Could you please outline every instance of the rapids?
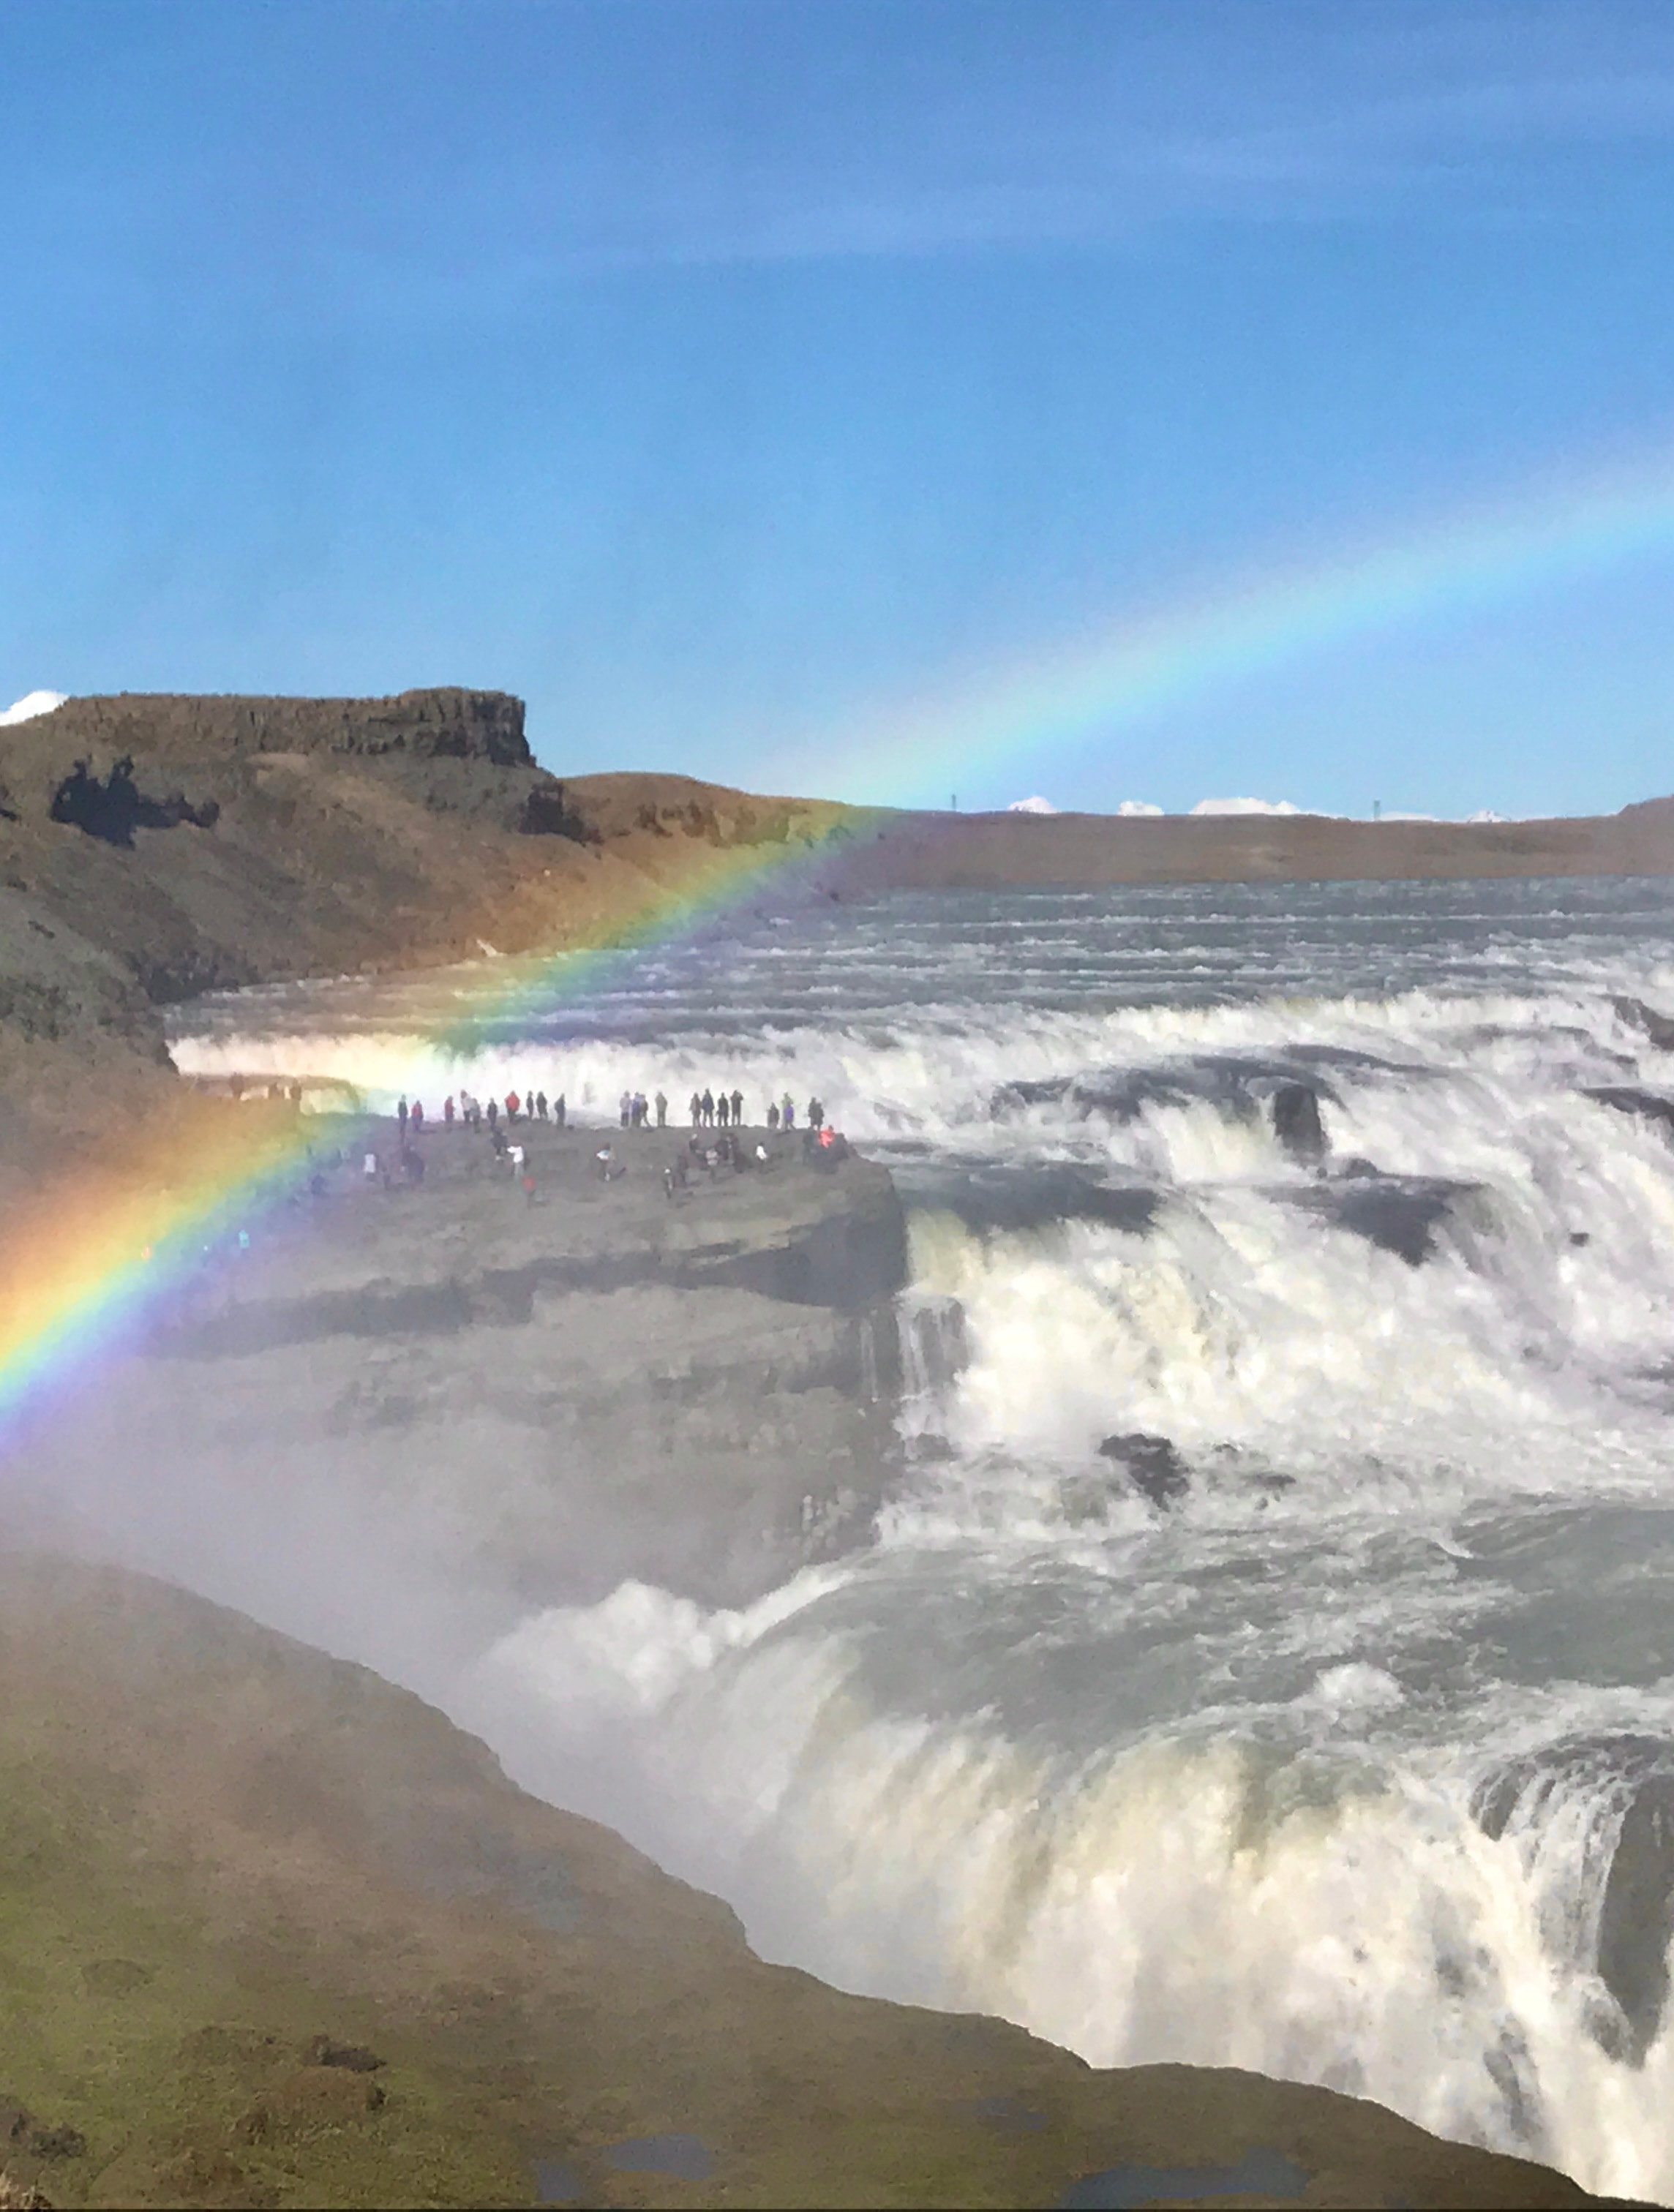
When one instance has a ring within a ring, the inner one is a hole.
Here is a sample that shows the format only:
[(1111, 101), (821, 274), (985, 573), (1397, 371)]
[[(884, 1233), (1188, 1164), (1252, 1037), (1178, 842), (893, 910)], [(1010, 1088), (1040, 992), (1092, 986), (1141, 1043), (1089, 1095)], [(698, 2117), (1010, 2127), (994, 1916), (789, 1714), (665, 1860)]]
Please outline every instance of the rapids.
[(187, 1069), (349, 1079), (377, 1099), (542, 1086), (603, 1121), (622, 1088), (742, 1087), (752, 1113), (788, 1089), (893, 1165), (912, 1213), (913, 1285), (899, 1302), (909, 1479), (863, 1552), (727, 1614), (634, 1583), (594, 1607), (534, 1613), (475, 1659), (449, 1698), (528, 1786), (604, 1818), (740, 1910), (756, 1946), (859, 1990), (1005, 2014), (1103, 2064), (1166, 2058), (1242, 2066), (1371, 2095), (1442, 2133), (1545, 2159), (1600, 2191), (1674, 2195), (1674, 885), (1618, 881), (918, 896), (746, 918), (735, 935), (651, 955), (585, 1006), (512, 1025), (484, 1009), (493, 969), (240, 993), (184, 1010), (175, 1056)]

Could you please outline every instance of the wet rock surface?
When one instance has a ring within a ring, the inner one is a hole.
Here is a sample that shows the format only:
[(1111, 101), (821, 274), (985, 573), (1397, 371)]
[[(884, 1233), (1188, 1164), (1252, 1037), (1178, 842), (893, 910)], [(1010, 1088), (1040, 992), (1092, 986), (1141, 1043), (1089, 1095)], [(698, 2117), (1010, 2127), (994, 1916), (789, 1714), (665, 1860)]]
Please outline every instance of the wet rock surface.
[[(399, 1161), (393, 1124), (320, 1120), (320, 1191), (255, 1220), (247, 1249), (228, 1235), (152, 1322), (145, 1352), (120, 1366), (106, 1396), (64, 1413), (33, 1462), (42, 1492), (96, 1495), (100, 1469), (155, 1457), (195, 1482), (235, 1481), (267, 1515), (329, 1486), (338, 1510), (395, 1518), (408, 1540), (525, 1602), (592, 1601), (632, 1577), (710, 1603), (745, 1603), (804, 1565), (861, 1541), (898, 1467), (893, 1419), (903, 1345), (892, 1301), (906, 1275), (905, 1219), (887, 1171), (855, 1156), (826, 1174), (804, 1162), (800, 1140), (774, 1139), (768, 1170), (703, 1170), (671, 1199), (662, 1169), (689, 1152), (685, 1132), (566, 1130), (517, 1122), (533, 1199), (478, 1132), (435, 1130), (422, 1138), (423, 1182), (366, 1185), (364, 1155)], [(608, 1140), (626, 1174), (601, 1182), (594, 1155)]]
[(1480, 1784), (1472, 1804), (1478, 1824), (1490, 1838), (1501, 1837), (1522, 1817), (1577, 1783), (1604, 1785), (1604, 1802), (1614, 1806), (1597, 1840), (1597, 1849), (1610, 1856), (1596, 1934), (1596, 1971), (1609, 2001), (1595, 2011), (1591, 2030), (1604, 2049), (1641, 2065), (1664, 2021), (1670, 1990), (1668, 1949), (1674, 1935), (1674, 1750), (1656, 1737), (1624, 1732), (1573, 1739), (1509, 1764)]
[(1351, 1161), (1342, 1176), (1312, 1186), (1276, 1194), (1291, 1205), (1319, 1214), (1416, 1267), (1435, 1253), (1438, 1231), (1462, 1202), (1475, 1194), (1480, 1187), (1449, 1179), (1383, 1174), (1366, 1161)]
[(1154, 1504), (1162, 1508), (1184, 1497), (1190, 1486), (1189, 1473), (1180, 1453), (1168, 1437), (1147, 1432), (1108, 1435), (1099, 1445), (1099, 1455), (1123, 1470), (1135, 1488)]

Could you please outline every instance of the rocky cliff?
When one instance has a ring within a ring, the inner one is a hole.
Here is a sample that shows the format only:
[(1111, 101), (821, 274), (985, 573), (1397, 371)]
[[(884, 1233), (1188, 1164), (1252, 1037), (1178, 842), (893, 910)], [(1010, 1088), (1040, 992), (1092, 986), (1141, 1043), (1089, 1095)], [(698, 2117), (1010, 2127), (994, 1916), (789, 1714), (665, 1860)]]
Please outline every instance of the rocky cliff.
[(677, 889), (698, 892), (740, 846), (773, 852), (817, 838), (842, 811), (800, 801), (764, 801), (687, 778), (604, 776), (565, 783), (534, 764), (525, 738), (521, 702), (503, 694), (451, 689), (363, 701), (120, 695), (77, 699), (0, 733), (0, 1173), (25, 1153), (96, 1135), (114, 1102), (124, 1113), (156, 1109), (169, 1082), (159, 1008), (206, 988), (478, 956), (485, 943), (508, 954), (606, 939)]
[(796, 1142), (773, 1138), (769, 1168), (698, 1175), (670, 1198), (662, 1175), (685, 1145), (673, 1132), (636, 1132), (618, 1147), (624, 1173), (606, 1184), (592, 1170), (596, 1135), (519, 1125), (534, 1185), (533, 1202), (477, 1132), (430, 1132), (422, 1185), (366, 1188), (364, 1150), (394, 1157), (393, 1126), (311, 1121), (320, 1164), (318, 1195), (253, 1215), (249, 1248), (222, 1246), (152, 1314), (149, 1340), (45, 1426), (14, 1475), (14, 1492), (78, 1508), (107, 1528), (142, 1495), (170, 1520), (218, 1512), (278, 1543), (326, 1486), (335, 1514), (365, 1531), (390, 1527), (426, 1572), (504, 1608), (596, 1601), (630, 1577), (716, 1605), (751, 1601), (805, 1564), (862, 1540), (895, 1468), (894, 1396), (900, 1374), (892, 1298), (906, 1278), (905, 1220), (888, 1173), (855, 1157), (828, 1170), (805, 1162)]
[[(1315, 2089), (1166, 2065), (1104, 2075), (1001, 2022), (941, 2016), (846, 1996), (754, 1958), (727, 1908), (665, 1877), (618, 1837), (521, 1796), (480, 1746), (390, 1684), (143, 1576), (15, 1549), (0, 1568), (0, 2191), (64, 2204), (524, 2202), (1090, 2205), (1166, 2201), (1566, 2204), (1588, 2201), (1561, 2176), (1434, 2139), (1373, 2106)], [(716, 1602), (743, 1599), (862, 1531), (889, 1473), (890, 1294), (901, 1278), (901, 1218), (886, 1177), (855, 1161), (825, 1177), (786, 1146), (770, 1171), (663, 1191), (663, 1139), (648, 1135), (619, 1183), (589, 1177), (583, 1139), (531, 1139), (535, 1202), (464, 1134), (429, 1138), (422, 1184), (368, 1190), (323, 1127), (318, 1184), (153, 1309), (149, 1335), (11, 1446), (5, 1526), (147, 1557), (192, 1581), (230, 1543), (250, 1587), (317, 1606), (320, 1641), (415, 1583), (390, 1650), (463, 1613), (594, 1595), (633, 1573)], [(84, 699), (0, 736), (0, 1152), (14, 1170), (0, 1319), (27, 1315), (28, 1261), (72, 1215), (107, 1226), (131, 1188), (239, 1148), (259, 1109), (183, 1092), (163, 1054), (158, 1007), (207, 987), (608, 936), (667, 893), (721, 881), (742, 846), (776, 853), (849, 829), (832, 881), (1060, 881), (1064, 868), (1141, 867), (1091, 830), (1048, 845), (925, 818), (892, 825), (670, 777), (553, 779), (530, 762), (516, 701), (454, 690), (371, 702)], [(1245, 848), (1219, 826), (1222, 870), (1256, 866)], [(37, 1243), (16, 1234), (20, 1192), (33, 1202)]]

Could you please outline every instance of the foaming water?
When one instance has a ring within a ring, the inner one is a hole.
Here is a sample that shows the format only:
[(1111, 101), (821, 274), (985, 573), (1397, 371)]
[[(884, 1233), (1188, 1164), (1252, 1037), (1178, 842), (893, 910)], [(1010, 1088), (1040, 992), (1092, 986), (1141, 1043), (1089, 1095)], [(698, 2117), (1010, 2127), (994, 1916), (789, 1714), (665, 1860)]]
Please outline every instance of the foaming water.
[[(622, 1088), (742, 1087), (750, 1103), (817, 1091), (840, 1127), (892, 1162), (911, 1209), (913, 1286), (900, 1300), (909, 1479), (863, 1553), (730, 1613), (630, 1583), (597, 1607), (537, 1613), (481, 1656), (454, 1699), (530, 1785), (616, 1821), (673, 1869), (730, 1897), (760, 1947), (854, 1988), (1006, 2014), (1102, 2063), (1166, 2058), (1245, 2066), (1372, 2095), (1441, 2132), (1549, 2160), (1593, 2187), (1657, 2197), (1674, 2191), (1668, 1952), (1674, 1911), (1674, 890), (1660, 883), (1295, 887), (881, 899), (863, 907), (751, 917), (726, 949), (659, 956), (611, 998), (518, 1033), (459, 1025), (483, 972), (247, 994), (192, 1010), (176, 1057), (198, 1070), (344, 1076), (379, 1097), (539, 1085), (606, 1119)], [(444, 1060), (424, 1040), (447, 1024), (466, 1047)]]

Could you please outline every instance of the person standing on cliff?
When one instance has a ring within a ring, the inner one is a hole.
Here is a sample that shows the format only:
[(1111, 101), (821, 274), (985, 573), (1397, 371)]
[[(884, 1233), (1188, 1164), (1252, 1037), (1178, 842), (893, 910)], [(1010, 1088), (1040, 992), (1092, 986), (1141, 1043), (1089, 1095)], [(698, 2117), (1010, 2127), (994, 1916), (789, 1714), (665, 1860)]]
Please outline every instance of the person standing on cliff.
[(445, 1130), (451, 1132), (455, 1121), (455, 1108), (454, 1096), (450, 1094), (445, 1098), (442, 1114)]
[(553, 1103), (553, 1117), (556, 1127), (560, 1129), (566, 1127), (567, 1106), (564, 1094), (559, 1093)]
[(543, 1121), (548, 1121), (549, 1103), (547, 1096), (543, 1090), (536, 1093), (535, 1109), (538, 1118)]
[(794, 1128), (794, 1104), (790, 1094), (786, 1093), (781, 1100), (781, 1127), (788, 1132)]
[(405, 1144), (409, 1118), (409, 1106), (405, 1097), (403, 1094), (399, 1100), (397, 1113), (399, 1141)]
[(730, 1103), (728, 1096), (723, 1090), (719, 1095), (716, 1102), (715, 1111), (718, 1126), (725, 1130), (730, 1124)]
[(822, 1102), (816, 1097), (812, 1097), (809, 1101), (807, 1115), (807, 1124), (817, 1134), (824, 1122), (825, 1114)]
[(770, 1103), (766, 1114), (766, 1125), (770, 1133), (776, 1133), (780, 1124), (780, 1108), (776, 1103)]
[(499, 1110), (497, 1103), (491, 1097), (487, 1103), (486, 1115), (491, 1135), (496, 1133)]
[(702, 1101), (700, 1094), (694, 1090), (690, 1101), (691, 1127), (695, 1131), (700, 1127), (702, 1121)]
[(735, 1129), (742, 1127), (744, 1120), (744, 1097), (740, 1090), (735, 1089), (731, 1097), (733, 1126)]
[(655, 1124), (659, 1131), (666, 1127), (668, 1100), (660, 1088), (654, 1095)]
[(411, 1106), (410, 1121), (412, 1134), (417, 1135), (422, 1133), (424, 1117), (422, 1102), (416, 1100)]
[(702, 1120), (704, 1127), (713, 1127), (715, 1120), (715, 1103), (712, 1092), (706, 1086), (702, 1097)]

